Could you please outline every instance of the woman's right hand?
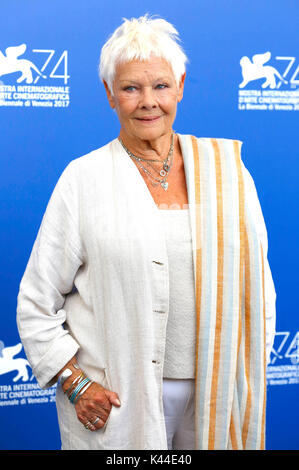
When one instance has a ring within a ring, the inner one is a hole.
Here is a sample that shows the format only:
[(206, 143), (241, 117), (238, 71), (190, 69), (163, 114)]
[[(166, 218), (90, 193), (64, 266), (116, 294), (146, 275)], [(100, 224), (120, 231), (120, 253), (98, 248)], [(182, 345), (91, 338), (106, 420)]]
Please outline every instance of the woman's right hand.
[[(106, 423), (111, 411), (112, 405), (117, 406), (121, 406), (119, 398), (116, 392), (111, 391), (105, 388), (97, 382), (92, 382), (91, 384), (79, 398), (74, 406), (77, 414), (78, 420), (88, 429), (94, 431), (103, 427)], [(82, 375), (82, 370), (78, 367), (75, 355), (56, 376), (56, 381), (65, 369), (69, 369), (72, 371), (72, 375), (64, 381), (62, 388), (64, 393), (68, 392), (72, 388), (72, 384)]]
[(75, 406), (78, 419), (86, 428), (92, 431), (95, 431), (105, 426), (113, 405), (117, 406), (121, 406), (117, 393), (104, 388), (104, 387), (94, 381), (89, 388), (85, 391), (74, 406)]

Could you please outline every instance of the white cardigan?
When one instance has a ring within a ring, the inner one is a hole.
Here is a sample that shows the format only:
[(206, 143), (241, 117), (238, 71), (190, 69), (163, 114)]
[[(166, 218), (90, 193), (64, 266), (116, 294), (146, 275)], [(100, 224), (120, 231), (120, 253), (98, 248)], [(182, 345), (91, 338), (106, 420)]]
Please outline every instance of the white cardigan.
[[(20, 336), (37, 381), (42, 388), (51, 386), (58, 371), (76, 354), (79, 364), (89, 377), (119, 394), (121, 407), (113, 406), (105, 427), (91, 434), (78, 420), (74, 407), (63, 394), (58, 384), (56, 401), (63, 449), (168, 449), (163, 411), (162, 390), (163, 368), (169, 300), (169, 277), (166, 245), (157, 207), (140, 173), (116, 138), (103, 147), (71, 162), (60, 177), (48, 205), (21, 284), (18, 299), (17, 320)], [(267, 353), (268, 359), (273, 342), (275, 329), (275, 291), (269, 266), (266, 262), (265, 270)], [(267, 255), (267, 233), (252, 177), (243, 167), (245, 186), (251, 195), (252, 212), (258, 224), (264, 251)], [(189, 199), (193, 198), (194, 186), (190, 161), (193, 157), (190, 136), (179, 135), (183, 155)], [(191, 220), (193, 235), (195, 220)]]

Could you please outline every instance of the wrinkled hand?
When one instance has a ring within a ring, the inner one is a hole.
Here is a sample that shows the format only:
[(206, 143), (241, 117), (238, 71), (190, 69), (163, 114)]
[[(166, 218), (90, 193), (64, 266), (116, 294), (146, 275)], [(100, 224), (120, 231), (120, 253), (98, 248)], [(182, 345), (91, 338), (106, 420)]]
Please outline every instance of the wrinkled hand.
[(75, 407), (78, 419), (88, 430), (95, 431), (103, 427), (106, 423), (111, 411), (112, 406), (114, 405), (119, 407), (121, 405), (117, 393), (104, 388), (104, 387), (94, 381), (89, 388), (84, 392), (75, 405)]

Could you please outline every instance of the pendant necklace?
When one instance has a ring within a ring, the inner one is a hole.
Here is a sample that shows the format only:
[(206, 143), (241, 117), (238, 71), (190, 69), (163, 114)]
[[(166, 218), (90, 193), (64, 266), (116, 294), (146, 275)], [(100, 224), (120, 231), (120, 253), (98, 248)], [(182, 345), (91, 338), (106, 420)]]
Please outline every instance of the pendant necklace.
[[(168, 182), (166, 181), (170, 171), (173, 164), (174, 137), (175, 133), (173, 132), (172, 134), (170, 148), (167, 157), (161, 161), (156, 159), (148, 159), (136, 156), (126, 147), (119, 137), (119, 140), (124, 149), (130, 157), (134, 159), (150, 179), (153, 186), (156, 186), (160, 184), (165, 191), (168, 189)], [(153, 175), (141, 162), (143, 162), (150, 166), (154, 171), (163, 178), (158, 178)], [(153, 166), (151, 162), (163, 163), (163, 168), (159, 171)]]

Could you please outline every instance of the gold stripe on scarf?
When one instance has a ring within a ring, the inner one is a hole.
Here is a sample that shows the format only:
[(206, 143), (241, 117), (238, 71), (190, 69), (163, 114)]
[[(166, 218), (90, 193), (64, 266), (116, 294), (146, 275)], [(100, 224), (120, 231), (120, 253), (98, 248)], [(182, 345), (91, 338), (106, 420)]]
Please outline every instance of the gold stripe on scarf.
[(251, 349), (250, 351), (251, 337), (251, 314), (250, 301), (251, 303), (250, 294), (251, 282), (250, 269), (249, 246), (248, 235), (246, 230), (245, 232), (245, 330), (244, 334), (245, 346), (245, 372), (247, 387), (247, 395), (245, 412), (242, 433), (243, 449), (246, 449), (246, 444), (248, 433), (250, 419), (251, 403), (251, 398), (250, 369), (250, 357)]
[(232, 447), (233, 450), (238, 450), (238, 446), (237, 441), (235, 428), (233, 416), (233, 413), (232, 413), (230, 425), (230, 435)]
[(238, 355), (240, 349), (242, 330), (242, 303), (243, 287), (244, 279), (243, 270), (244, 266), (245, 246), (245, 194), (244, 183), (241, 165), (241, 159), (239, 143), (235, 140), (233, 144), (236, 164), (238, 176), (239, 196), (239, 219), (240, 241), (240, 250), (239, 273), (239, 322), (238, 345)]
[(222, 180), (221, 168), (220, 151), (218, 144), (215, 139), (210, 139), (213, 146), (215, 157), (216, 187), (217, 195), (217, 293), (216, 316), (215, 334), (214, 343), (214, 356), (210, 401), (210, 415), (209, 438), (208, 449), (214, 449), (215, 443), (216, 407), (218, 387), (218, 379), (220, 359), (221, 337), (222, 321), (223, 299), (223, 260), (224, 256), (223, 217), (223, 203)]
[[(198, 388), (199, 386), (197, 378), (198, 372), (198, 347), (199, 333), (200, 317), (201, 295), (201, 278), (202, 266), (201, 253), (202, 255), (201, 246), (201, 241), (200, 236), (201, 230), (200, 207), (201, 200), (200, 197), (200, 179), (199, 156), (198, 146), (197, 139), (193, 136), (191, 136), (194, 160), (194, 170), (195, 192), (195, 208), (196, 230), (196, 287), (195, 285), (196, 291), (196, 360), (195, 379), (195, 383), (197, 386), (195, 401), (195, 406), (197, 409), (197, 397), (199, 396), (199, 392)], [(197, 420), (195, 423), (195, 438), (197, 444), (198, 441), (198, 435)]]
[[(239, 207), (239, 221), (240, 243), (239, 273), (239, 316), (238, 339), (237, 357), (238, 359), (240, 347), (242, 332), (242, 303), (243, 287), (244, 279), (243, 270), (244, 266), (245, 244), (245, 196), (244, 183), (241, 165), (240, 145), (238, 141), (234, 140), (233, 144), (235, 159), (238, 177), (238, 185)], [(232, 412), (231, 420), (230, 433), (232, 445), (233, 449), (237, 450), (238, 447), (235, 428), (233, 414)]]

